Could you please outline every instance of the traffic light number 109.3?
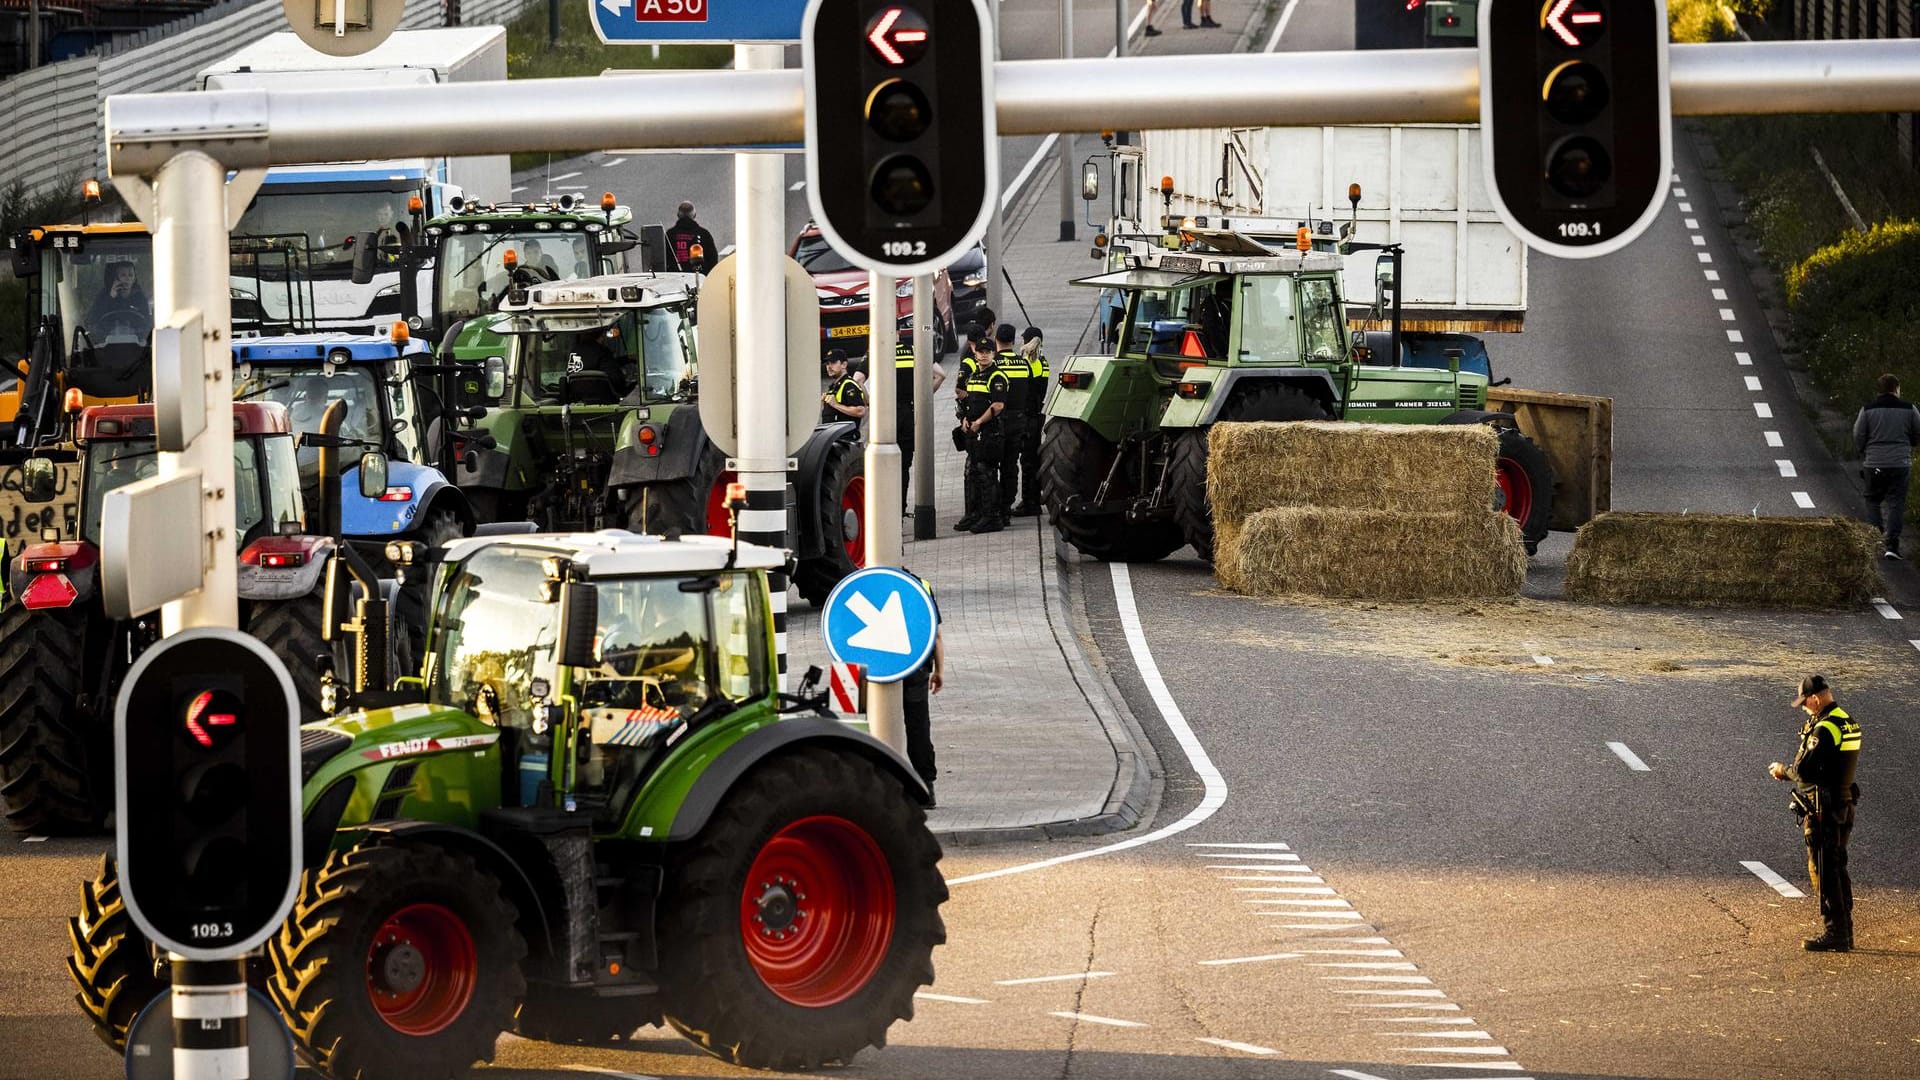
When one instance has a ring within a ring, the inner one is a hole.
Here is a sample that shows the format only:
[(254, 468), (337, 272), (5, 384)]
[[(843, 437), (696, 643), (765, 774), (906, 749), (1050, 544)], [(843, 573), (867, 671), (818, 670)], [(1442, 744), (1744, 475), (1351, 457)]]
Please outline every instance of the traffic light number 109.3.
[(1602, 225), (1598, 222), (1586, 222), (1563, 222), (1558, 224), (1557, 229), (1559, 236), (1573, 238), (1596, 238), (1602, 235)]
[(928, 248), (926, 243), (922, 241), (889, 241), (882, 244), (885, 255), (892, 257), (922, 257), (928, 254)]
[(231, 939), (234, 935), (234, 924), (230, 922), (218, 922), (216, 923), (193, 923), (189, 929), (194, 940), (216, 942)]

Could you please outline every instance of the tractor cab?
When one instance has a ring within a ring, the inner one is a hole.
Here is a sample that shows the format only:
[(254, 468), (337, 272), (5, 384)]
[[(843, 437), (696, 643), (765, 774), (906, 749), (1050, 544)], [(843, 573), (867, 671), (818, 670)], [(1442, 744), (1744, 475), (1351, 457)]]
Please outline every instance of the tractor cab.
[(625, 253), (640, 241), (628, 228), (634, 218), (630, 208), (616, 204), (609, 193), (595, 209), (569, 195), (550, 203), (486, 205), (457, 200), (452, 213), (425, 222), (423, 246), (435, 265), (429, 331), (443, 333), (466, 320), (493, 313), (512, 289), (557, 281), (590, 278), (625, 271)]
[(511, 291), (493, 328), (507, 338), (506, 368), (518, 405), (684, 404), (695, 399), (696, 375), (693, 304), (699, 281), (697, 274), (620, 274)]
[(32, 285), (29, 309), (31, 355), (16, 366), (18, 379), (0, 394), (0, 421), (21, 420), (13, 445), (31, 445), (45, 441), (65, 387), (79, 388), (90, 403), (137, 401), (148, 389), (151, 373), (153, 264), (151, 238), (143, 224), (56, 225), (28, 230), (11, 241), (14, 276), (28, 279)]

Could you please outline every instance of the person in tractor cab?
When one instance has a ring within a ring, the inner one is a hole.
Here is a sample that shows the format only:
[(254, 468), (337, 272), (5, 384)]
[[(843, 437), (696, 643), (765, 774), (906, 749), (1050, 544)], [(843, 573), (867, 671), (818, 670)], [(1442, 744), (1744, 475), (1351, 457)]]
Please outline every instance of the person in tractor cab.
[(138, 281), (138, 270), (132, 262), (115, 262), (108, 267), (101, 293), (95, 300), (88, 313), (88, 326), (99, 332), (120, 323), (145, 327), (151, 324), (151, 303)]

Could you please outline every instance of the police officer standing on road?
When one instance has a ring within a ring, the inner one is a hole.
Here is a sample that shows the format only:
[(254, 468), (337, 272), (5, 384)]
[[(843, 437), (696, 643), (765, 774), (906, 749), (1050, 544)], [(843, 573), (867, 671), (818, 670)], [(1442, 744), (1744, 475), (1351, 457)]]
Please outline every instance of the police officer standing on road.
[(1027, 372), (1025, 427), (1018, 449), (1021, 480), (1021, 495), (1019, 505), (1013, 512), (1015, 516), (1036, 516), (1040, 510), (1039, 467), (1039, 450), (1045, 420), (1044, 405), (1050, 378), (1049, 365), (1043, 353), (1043, 334), (1037, 327), (1029, 326), (1021, 334), (1022, 343), (1017, 366), (1024, 366)]
[(1031, 370), (1016, 348), (1016, 329), (1011, 323), (1001, 323), (995, 332), (995, 350), (997, 366), (1009, 382), (1008, 405), (1001, 418), (1004, 443), (1004, 451), (1000, 475), (1000, 517), (1010, 520), (1016, 497), (1020, 492), (1021, 463), (1020, 452), (1025, 442), (1030, 412), (1028, 403), (1032, 392)]
[[(896, 406), (898, 418), (897, 442), (902, 456), (902, 498), (904, 515), (911, 505), (911, 484), (907, 482), (912, 468), (916, 445), (916, 434), (914, 417), (915, 399), (915, 352), (911, 342), (902, 341), (896, 344), (895, 360), (896, 378)], [(936, 363), (933, 368), (933, 388), (937, 391), (944, 381), (944, 372)]]
[(1795, 783), (1792, 807), (1800, 817), (1807, 846), (1810, 880), (1817, 894), (1825, 929), (1822, 936), (1804, 941), (1806, 951), (1850, 952), (1853, 944), (1852, 899), (1847, 850), (1859, 788), (1854, 781), (1862, 738), (1861, 726), (1835, 702), (1825, 676), (1814, 674), (1801, 680), (1793, 705), (1808, 713), (1793, 765), (1771, 762), (1769, 772), (1775, 779)]
[(845, 421), (859, 422), (867, 413), (867, 399), (863, 388), (848, 372), (848, 358), (842, 350), (830, 349), (825, 358), (828, 386), (821, 398), (822, 403), (821, 424)]
[(1001, 531), (1007, 523), (1002, 511), (1001, 466), (1006, 453), (1004, 418), (1011, 394), (1009, 381), (1000, 368), (991, 342), (975, 342), (976, 369), (966, 383), (961, 401), (963, 431), (968, 438), (965, 513), (955, 528), (980, 534)]

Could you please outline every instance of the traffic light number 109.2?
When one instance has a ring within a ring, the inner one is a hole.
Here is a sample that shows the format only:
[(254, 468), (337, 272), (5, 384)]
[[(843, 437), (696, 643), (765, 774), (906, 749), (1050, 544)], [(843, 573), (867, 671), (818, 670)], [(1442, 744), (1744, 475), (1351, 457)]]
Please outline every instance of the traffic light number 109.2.
[(928, 250), (926, 242), (920, 241), (889, 241), (883, 243), (883, 250), (887, 256), (895, 258), (921, 257), (926, 255)]

